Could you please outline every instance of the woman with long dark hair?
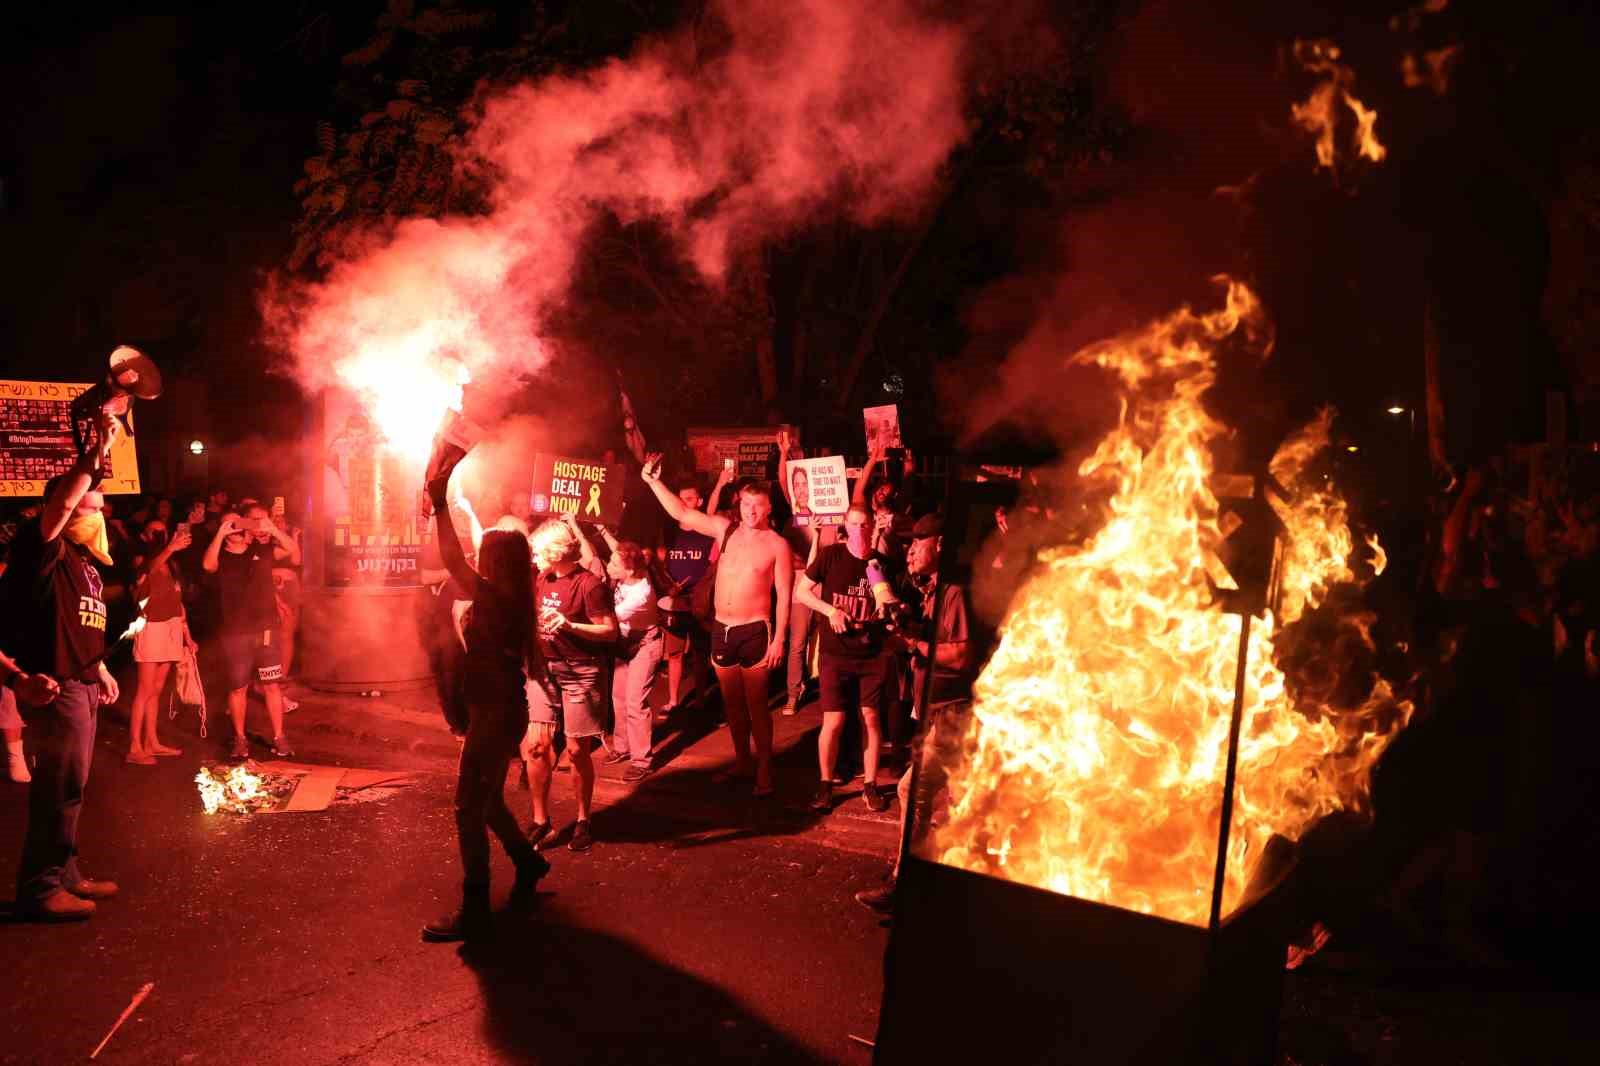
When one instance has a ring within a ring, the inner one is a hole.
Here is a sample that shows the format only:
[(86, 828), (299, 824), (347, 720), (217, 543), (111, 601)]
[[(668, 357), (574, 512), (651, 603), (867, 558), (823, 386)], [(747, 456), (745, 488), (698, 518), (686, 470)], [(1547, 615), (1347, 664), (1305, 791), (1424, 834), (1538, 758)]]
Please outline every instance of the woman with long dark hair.
[(510, 902), (516, 908), (532, 903), (538, 881), (549, 871), (549, 864), (523, 835), (503, 796), (506, 772), (529, 722), (524, 677), (543, 675), (543, 662), (534, 626), (533, 569), (528, 540), (518, 533), (500, 530), (486, 532), (478, 549), (478, 570), (468, 564), (454, 528), (446, 496), (452, 461), (426, 485), (436, 518), (438, 546), (445, 567), (472, 602), (464, 629), (466, 649), (464, 695), (469, 718), (458, 770), (455, 812), (463, 871), (463, 897), (460, 909), (423, 927), (424, 939), (435, 941), (477, 939), (489, 932), (489, 831), (498, 838), (517, 869)]

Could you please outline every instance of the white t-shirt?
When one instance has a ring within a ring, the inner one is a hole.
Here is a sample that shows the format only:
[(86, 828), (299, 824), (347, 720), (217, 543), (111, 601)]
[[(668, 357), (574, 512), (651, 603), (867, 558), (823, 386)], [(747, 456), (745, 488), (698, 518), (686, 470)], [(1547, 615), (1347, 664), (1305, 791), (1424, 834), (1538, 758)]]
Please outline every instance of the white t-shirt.
[(614, 605), (621, 636), (624, 640), (634, 635), (641, 635), (659, 623), (655, 593), (647, 576), (618, 582), (613, 589)]

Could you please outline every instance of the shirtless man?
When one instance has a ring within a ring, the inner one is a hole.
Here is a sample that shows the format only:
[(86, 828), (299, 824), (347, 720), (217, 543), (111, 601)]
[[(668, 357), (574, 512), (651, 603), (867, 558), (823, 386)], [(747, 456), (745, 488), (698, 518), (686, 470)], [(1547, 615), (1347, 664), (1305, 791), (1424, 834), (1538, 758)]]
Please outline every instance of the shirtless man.
[[(750, 741), (753, 733), (755, 748), (755, 794), (760, 797), (772, 795), (771, 759), (772, 726), (768, 701), (768, 672), (782, 664), (794, 578), (789, 545), (770, 527), (771, 501), (768, 489), (749, 483), (739, 493), (739, 522), (691, 509), (660, 480), (661, 454), (649, 455), (640, 473), (670, 517), (685, 528), (709, 536), (722, 545), (713, 589), (715, 618), (712, 637), (712, 662), (722, 695), (735, 757), (734, 777), (748, 779), (751, 775)], [(776, 620), (770, 616), (774, 587), (776, 591)]]

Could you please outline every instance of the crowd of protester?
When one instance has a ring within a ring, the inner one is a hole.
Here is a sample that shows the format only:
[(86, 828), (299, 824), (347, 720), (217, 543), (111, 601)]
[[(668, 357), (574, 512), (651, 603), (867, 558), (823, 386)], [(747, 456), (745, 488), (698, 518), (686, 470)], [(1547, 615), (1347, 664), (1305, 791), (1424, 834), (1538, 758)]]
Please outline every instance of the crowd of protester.
[[(464, 876), (462, 906), (425, 928), (435, 940), (478, 935), (488, 922), (489, 833), (499, 839), (518, 870), (512, 902), (527, 901), (550, 865), (538, 852), (558, 840), (549, 794), (561, 758), (569, 761), (576, 814), (565, 844), (588, 851), (597, 763), (620, 765), (631, 784), (658, 768), (657, 727), (686, 712), (722, 714), (731, 758), (715, 782), (760, 800), (773, 796), (773, 716), (820, 711), (810, 809), (822, 816), (844, 801), (906, 816), (915, 764), (919, 806), (942, 787), (950, 750), (964, 731), (972, 680), (1007, 598), (1041, 546), (1071, 540), (1073, 529), (1034, 474), (1024, 473), (1015, 505), (994, 512), (983, 552), (970, 564), (985, 580), (939, 582), (945, 507), (907, 450), (874, 450), (855, 479), (848, 510), (835, 526), (814, 520), (804, 479), (777, 474), (804, 453), (781, 433), (766, 477), (736, 477), (729, 462), (708, 487), (685, 453), (671, 467), (628, 425), (629, 502), (618, 527), (531, 515), (525, 493), (507, 492), (488, 530), (451, 474), (460, 456), (433, 461), (426, 490), (436, 533), (420, 565), (429, 598), (422, 631), (445, 720), (463, 743), (455, 810)], [(1583, 893), (1572, 845), (1594, 838), (1585, 815), (1599, 774), (1593, 707), (1600, 670), (1600, 496), (1548, 478), (1519, 493), (1501, 467), (1474, 467), (1390, 544), (1397, 564), (1368, 592), (1379, 612), (1379, 665), (1417, 710), (1374, 774), (1373, 811), (1330, 885), (1362, 879), (1361, 892), (1310, 890), (1308, 912), (1335, 929), (1383, 915), (1408, 934), (1479, 962), (1499, 958), (1511, 929), (1548, 924)], [(116, 886), (86, 879), (76, 867), (75, 830), (97, 703), (118, 701), (118, 680), (98, 657), (139, 613), (144, 621), (118, 671), (129, 688), (127, 762), (147, 767), (180, 752), (160, 739), (161, 718), (183, 688), (198, 685), (201, 647), (231, 724), (227, 754), (250, 756), (249, 708), (259, 699), (268, 727), (261, 739), (278, 758), (293, 755), (283, 722), (296, 705), (284, 688), (296, 662), (302, 537), (283, 504), (216, 491), (189, 499), (103, 497), (74, 472), (0, 525), (11, 568), (50, 578), (22, 594), (78, 605), (47, 635), (8, 630), (13, 671), (0, 697), (10, 779), (28, 781), (30, 747), (49, 753), (47, 802), (33, 804), (19, 899), (45, 917), (75, 917)], [(518, 761), (525, 771), (533, 820), (522, 830), (500, 785)], [(46, 729), (24, 727), (12, 692), (70, 708)], [(857, 894), (865, 906), (889, 909), (893, 870), (882, 886)]]

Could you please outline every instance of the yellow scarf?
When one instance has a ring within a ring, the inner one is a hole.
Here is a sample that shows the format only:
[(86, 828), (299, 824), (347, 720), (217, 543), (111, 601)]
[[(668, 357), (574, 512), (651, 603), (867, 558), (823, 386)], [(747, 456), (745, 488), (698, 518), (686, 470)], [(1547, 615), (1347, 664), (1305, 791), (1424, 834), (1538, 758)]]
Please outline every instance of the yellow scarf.
[(112, 565), (112, 559), (109, 553), (109, 540), (103, 514), (99, 512), (75, 516), (62, 531), (67, 539), (83, 547), (103, 565)]

